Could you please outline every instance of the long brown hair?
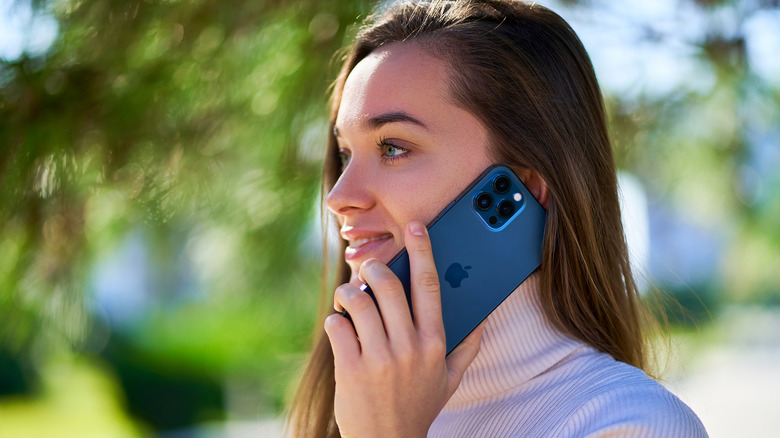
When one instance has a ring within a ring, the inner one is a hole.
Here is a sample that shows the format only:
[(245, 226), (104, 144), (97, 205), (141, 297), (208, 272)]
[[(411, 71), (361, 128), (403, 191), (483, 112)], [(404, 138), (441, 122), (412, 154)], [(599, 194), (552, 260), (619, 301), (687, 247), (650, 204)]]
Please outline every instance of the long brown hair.
[[(535, 170), (547, 184), (549, 200), (539, 291), (545, 314), (558, 329), (619, 360), (643, 369), (646, 365), (646, 350), (642, 330), (643, 325), (637, 288), (632, 276), (620, 215), (616, 176), (603, 101), (589, 57), (574, 31), (558, 14), (538, 5), (506, 0), (455, 0), (397, 4), (368, 20), (348, 51), (332, 92), (331, 131), (335, 122), (345, 78), (362, 59), (382, 45), (402, 41), (417, 44), (449, 64), (449, 90), (455, 103), (475, 115), (486, 128), (494, 160), (517, 169)], [(324, 331), (319, 330), (317, 343), (291, 408), (289, 425), (297, 437), (336, 437), (340, 435), (333, 416), (334, 378), (332, 350)], [(323, 193), (328, 193), (340, 175), (337, 141), (331, 133), (324, 170)], [(341, 250), (337, 282), (347, 282), (350, 274)]]

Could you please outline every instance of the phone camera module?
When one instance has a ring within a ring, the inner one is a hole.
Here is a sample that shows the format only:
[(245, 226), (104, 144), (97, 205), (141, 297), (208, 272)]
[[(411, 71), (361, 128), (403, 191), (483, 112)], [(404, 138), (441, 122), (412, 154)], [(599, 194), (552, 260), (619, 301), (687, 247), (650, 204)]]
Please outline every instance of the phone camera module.
[(504, 175), (500, 175), (494, 179), (493, 186), (496, 192), (500, 194), (506, 193), (510, 189), (511, 185), (510, 179)]
[(513, 203), (507, 200), (503, 200), (498, 203), (497, 210), (499, 215), (503, 217), (508, 217), (512, 215), (515, 211), (515, 207)]
[(491, 206), (493, 202), (492, 196), (489, 193), (483, 192), (476, 197), (475, 202), (476, 207), (481, 210), (488, 210)]

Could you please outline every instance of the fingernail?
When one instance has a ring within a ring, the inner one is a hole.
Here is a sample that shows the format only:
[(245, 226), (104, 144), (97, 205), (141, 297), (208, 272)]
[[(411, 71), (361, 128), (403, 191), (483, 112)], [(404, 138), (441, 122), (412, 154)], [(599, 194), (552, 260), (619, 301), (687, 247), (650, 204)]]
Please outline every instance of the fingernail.
[(415, 221), (409, 223), (409, 229), (412, 235), (419, 236), (423, 236), (425, 233), (425, 228), (424, 226), (421, 222)]

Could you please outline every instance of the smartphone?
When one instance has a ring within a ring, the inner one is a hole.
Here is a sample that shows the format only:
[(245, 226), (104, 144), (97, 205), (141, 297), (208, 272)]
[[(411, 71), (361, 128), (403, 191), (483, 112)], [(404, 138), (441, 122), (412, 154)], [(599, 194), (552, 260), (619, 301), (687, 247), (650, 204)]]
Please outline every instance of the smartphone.
[[(442, 310), (448, 354), (520, 285), (532, 273), (539, 267), (541, 261), (546, 212), (510, 168), (503, 165), (495, 165), (488, 168), (433, 220), (427, 226), (441, 289)], [(409, 255), (404, 248), (387, 264), (403, 284), (411, 310)], [(376, 301), (369, 286), (364, 284), (360, 287)]]

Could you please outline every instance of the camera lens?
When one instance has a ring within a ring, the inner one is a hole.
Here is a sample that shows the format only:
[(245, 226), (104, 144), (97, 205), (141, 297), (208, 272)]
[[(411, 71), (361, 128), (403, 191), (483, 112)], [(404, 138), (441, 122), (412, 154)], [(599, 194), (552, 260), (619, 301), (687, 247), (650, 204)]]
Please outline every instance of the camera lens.
[(512, 215), (515, 211), (515, 206), (510, 201), (506, 200), (502, 200), (502, 201), (498, 203), (497, 210), (500, 216), (508, 217)]
[(493, 185), (494, 189), (499, 193), (506, 193), (509, 189), (511, 185), (509, 178), (506, 176), (502, 175), (494, 179)]
[(483, 192), (476, 197), (475, 202), (476, 207), (481, 210), (488, 210), (491, 206), (493, 201), (492, 197), (489, 193)]

